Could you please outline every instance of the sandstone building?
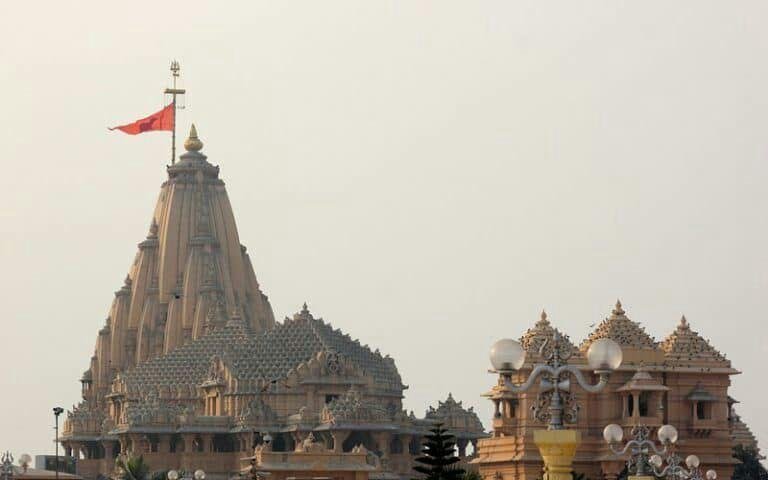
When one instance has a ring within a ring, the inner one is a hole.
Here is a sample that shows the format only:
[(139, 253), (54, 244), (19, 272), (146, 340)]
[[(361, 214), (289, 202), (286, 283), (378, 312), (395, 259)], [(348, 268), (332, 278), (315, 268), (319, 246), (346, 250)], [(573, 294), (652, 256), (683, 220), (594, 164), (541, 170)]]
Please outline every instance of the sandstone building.
[[(614, 423), (624, 426), (626, 440), (633, 425), (647, 425), (654, 431), (663, 424), (672, 424), (680, 431), (677, 450), (680, 455), (697, 454), (706, 469), (714, 468), (722, 480), (731, 478), (734, 462), (731, 453), (732, 447), (738, 443), (757, 447), (755, 439), (733, 409), (734, 401), (728, 394), (731, 376), (739, 373), (724, 356), (694, 330), (684, 316), (671, 334), (659, 342), (649, 336), (641, 326), (628, 317), (618, 301), (611, 314), (578, 346), (569, 342), (567, 336), (560, 335), (573, 353), (569, 363), (583, 366), (586, 376), (592, 375), (586, 363), (586, 352), (593, 341), (605, 337), (613, 339), (622, 347), (624, 358), (622, 366), (611, 375), (609, 385), (599, 394), (588, 394), (576, 387), (566, 399), (567, 415), (572, 423), (567, 427), (581, 430), (583, 441), (576, 454), (574, 471), (592, 479), (614, 480), (621, 475), (626, 458), (618, 458), (609, 450), (602, 437), (602, 430), (607, 424)], [(538, 400), (538, 387), (519, 395), (511, 393), (500, 380), (486, 395), (494, 404), (493, 437), (480, 440), (477, 458), (472, 461), (485, 479), (504, 480), (529, 480), (542, 478), (542, 460), (533, 441), (533, 431), (547, 427), (533, 419), (532, 408)], [(541, 363), (540, 350), (545, 341), (552, 343), (556, 330), (543, 312), (541, 319), (519, 339), (527, 353), (526, 363), (513, 380), (517, 383), (527, 377), (534, 363)]]
[[(276, 322), (269, 301), (261, 289), (245, 247), (240, 242), (233, 213), (218, 167), (208, 162), (193, 126), (179, 161), (167, 167), (168, 179), (163, 183), (146, 238), (141, 243), (123, 285), (117, 291), (104, 326), (98, 333), (94, 355), (81, 379), (83, 400), (68, 413), (61, 440), (68, 454), (78, 458), (78, 473), (87, 479), (112, 473), (115, 457), (121, 453), (142, 454), (154, 470), (205, 470), (210, 478), (228, 478), (243, 469), (242, 459), (253, 455), (253, 446), (270, 437), (269, 450), (258, 454), (259, 463), (274, 465), (276, 452), (299, 452), (298, 458), (326, 458), (329, 451), (350, 460), (335, 470), (382, 478), (411, 477), (412, 456), (419, 450), (420, 438), (434, 421), (441, 421), (458, 436), (462, 456), (467, 446), (485, 435), (477, 415), (450, 397), (420, 420), (402, 410), (404, 386), (393, 359), (369, 348), (303, 309), (283, 322)], [(310, 434), (316, 445), (303, 451)]]

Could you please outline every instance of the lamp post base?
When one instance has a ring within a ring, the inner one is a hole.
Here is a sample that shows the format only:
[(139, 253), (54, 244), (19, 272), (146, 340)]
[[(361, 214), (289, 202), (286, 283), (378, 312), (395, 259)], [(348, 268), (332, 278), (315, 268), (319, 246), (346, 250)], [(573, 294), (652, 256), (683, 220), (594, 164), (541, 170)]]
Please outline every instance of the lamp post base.
[(544, 461), (544, 471), (543, 480), (572, 480), (572, 466), (576, 450), (581, 442), (581, 432), (576, 430), (536, 430), (533, 432), (534, 442), (537, 446)]

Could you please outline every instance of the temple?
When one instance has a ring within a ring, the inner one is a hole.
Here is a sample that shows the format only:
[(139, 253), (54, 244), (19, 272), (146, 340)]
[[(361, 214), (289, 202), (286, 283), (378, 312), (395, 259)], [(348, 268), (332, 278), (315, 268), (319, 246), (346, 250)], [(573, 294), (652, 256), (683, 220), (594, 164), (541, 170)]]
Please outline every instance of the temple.
[(461, 456), (485, 434), (478, 416), (450, 396), (420, 418), (402, 410), (404, 386), (393, 359), (353, 339), (310, 313), (306, 305), (292, 317), (276, 323), (269, 301), (261, 289), (245, 247), (240, 242), (234, 216), (218, 166), (212, 165), (201, 151), (203, 146), (193, 125), (179, 161), (167, 167), (168, 179), (163, 183), (146, 238), (140, 244), (123, 286), (117, 290), (105, 324), (97, 335), (95, 351), (81, 380), (83, 400), (68, 413), (61, 441), (67, 453), (78, 459), (78, 475), (90, 479), (111, 474), (118, 454), (141, 454), (154, 471), (203, 469), (211, 479), (229, 478), (250, 468), (267, 469), (278, 478), (307, 472), (326, 462), (323, 472), (336, 472), (338, 478), (410, 478), (414, 457), (419, 451), (422, 436), (437, 421), (456, 434)]
[[(586, 364), (586, 350), (599, 338), (611, 338), (622, 347), (624, 358), (622, 366), (611, 375), (608, 386), (600, 394), (587, 394), (577, 388), (565, 397), (567, 426), (581, 431), (583, 441), (576, 454), (573, 471), (592, 479), (614, 480), (626, 476), (625, 461), (611, 452), (602, 437), (603, 427), (614, 422), (624, 427), (626, 438), (634, 425), (646, 425), (654, 431), (663, 424), (671, 424), (679, 430), (677, 452), (683, 456), (696, 452), (705, 467), (715, 469), (719, 478), (731, 478), (735, 462), (731, 449), (738, 444), (757, 448), (756, 439), (734, 411), (735, 400), (728, 395), (731, 376), (739, 373), (723, 355), (691, 328), (686, 318), (682, 317), (675, 330), (660, 342), (649, 336), (641, 326), (628, 317), (619, 301), (611, 313), (578, 347), (553, 327), (544, 311), (539, 321), (521, 337), (520, 341), (526, 352), (526, 363), (513, 380), (517, 382), (526, 377), (535, 363), (541, 362), (540, 351), (544, 342), (552, 342), (556, 331), (573, 353), (568, 363), (582, 367), (585, 376), (594, 376)], [(486, 395), (494, 404), (493, 436), (479, 441), (478, 456), (471, 461), (483, 477), (499, 480), (529, 480), (541, 478), (543, 461), (533, 440), (533, 431), (547, 427), (534, 420), (532, 409), (540, 398), (538, 387), (520, 394), (511, 393), (500, 380)]]

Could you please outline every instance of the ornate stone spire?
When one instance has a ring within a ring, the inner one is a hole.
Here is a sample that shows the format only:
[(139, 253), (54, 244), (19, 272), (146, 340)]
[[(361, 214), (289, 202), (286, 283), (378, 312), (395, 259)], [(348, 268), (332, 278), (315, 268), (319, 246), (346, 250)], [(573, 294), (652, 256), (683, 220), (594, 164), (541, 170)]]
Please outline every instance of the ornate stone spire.
[(240, 241), (233, 211), (224, 183), (219, 177), (219, 168), (211, 164), (201, 150), (203, 145), (193, 124), (185, 145), (186, 151), (176, 163), (167, 167), (167, 178), (161, 187), (159, 198), (152, 212), (149, 233), (141, 243), (123, 286), (119, 289), (109, 312), (110, 327), (101, 330), (97, 339), (95, 360), (92, 364), (94, 394), (99, 398), (106, 393), (115, 374), (177, 348), (206, 334), (210, 326), (218, 327), (226, 325), (235, 306), (239, 308), (239, 314), (248, 331), (257, 333), (274, 328), (274, 318), (268, 299), (261, 291), (250, 259)]

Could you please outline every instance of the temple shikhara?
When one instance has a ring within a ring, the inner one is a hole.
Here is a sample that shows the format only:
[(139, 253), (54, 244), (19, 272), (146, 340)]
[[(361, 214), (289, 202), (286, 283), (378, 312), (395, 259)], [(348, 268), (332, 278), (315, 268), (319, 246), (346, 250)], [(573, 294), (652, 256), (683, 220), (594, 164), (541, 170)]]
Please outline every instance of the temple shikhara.
[(245, 246), (241, 244), (234, 216), (218, 167), (209, 163), (193, 125), (180, 160), (167, 167), (168, 179), (163, 183), (146, 238), (139, 243), (137, 253), (122, 286), (117, 291), (104, 326), (97, 334), (95, 351), (81, 379), (83, 400), (68, 413), (61, 440), (67, 454), (77, 458), (78, 474), (90, 479), (112, 474), (119, 454), (142, 455), (154, 471), (203, 469), (210, 478), (228, 478), (253, 468), (271, 473), (276, 479), (319, 476), (338, 478), (411, 478), (414, 456), (419, 452), (421, 437), (438, 420), (456, 435), (461, 456), (485, 434), (478, 416), (450, 396), (420, 418), (403, 410), (404, 385), (393, 359), (353, 339), (310, 313), (306, 305), (292, 317), (276, 323), (268, 298), (261, 289)]
[[(619, 344), (623, 352), (623, 362), (620, 368), (611, 374), (608, 385), (600, 393), (588, 394), (576, 388), (565, 397), (567, 428), (580, 430), (583, 440), (574, 458), (573, 471), (590, 479), (613, 480), (626, 477), (625, 463), (629, 456), (620, 457), (611, 452), (603, 439), (603, 428), (609, 424), (617, 424), (624, 428), (627, 437), (633, 426), (644, 425), (654, 432), (665, 423), (675, 426), (679, 433), (677, 452), (683, 456), (696, 453), (706, 468), (716, 470), (718, 478), (730, 479), (736, 462), (731, 449), (738, 444), (757, 448), (757, 441), (734, 410), (735, 400), (729, 396), (730, 377), (738, 373), (729, 360), (693, 329), (685, 317), (681, 318), (676, 328), (662, 341), (655, 340), (637, 323), (629, 318), (621, 303), (617, 302), (611, 314), (578, 346), (553, 327), (546, 314), (521, 336), (520, 342), (526, 352), (526, 362), (517, 375), (518, 382), (526, 377), (536, 363), (543, 363), (540, 353), (544, 344), (553, 342), (556, 335), (572, 353), (569, 363), (580, 367), (585, 375), (593, 375), (586, 363), (586, 353), (592, 343), (601, 338), (610, 338)], [(521, 393), (512, 393), (500, 379), (485, 396), (493, 402), (492, 437), (480, 440), (477, 455), (471, 462), (485, 479), (504, 480), (533, 480), (542, 478), (542, 459), (533, 440), (533, 431), (546, 427), (534, 420), (533, 410), (540, 398), (540, 387)]]

